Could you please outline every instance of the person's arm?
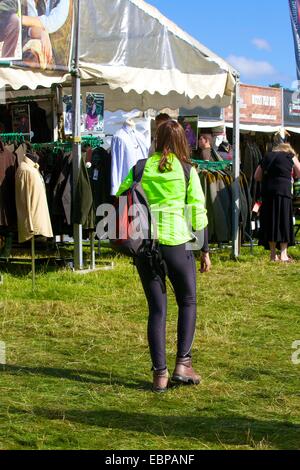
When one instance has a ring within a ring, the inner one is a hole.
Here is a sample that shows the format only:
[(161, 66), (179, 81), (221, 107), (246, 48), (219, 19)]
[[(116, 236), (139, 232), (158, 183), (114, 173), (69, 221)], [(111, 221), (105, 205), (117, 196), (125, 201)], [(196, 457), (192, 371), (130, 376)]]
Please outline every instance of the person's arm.
[(254, 178), (257, 182), (262, 182), (263, 176), (263, 171), (261, 165), (259, 165), (255, 173)]
[(22, 18), (22, 25), (29, 28), (38, 28), (43, 30), (45, 29), (43, 24), (38, 16), (29, 16), (23, 15)]
[(199, 177), (195, 168), (193, 166), (191, 169), (189, 183), (187, 191), (187, 201), (188, 205), (191, 209), (192, 222), (192, 226), (193, 230), (197, 231), (201, 231), (208, 225), (207, 212), (205, 206), (205, 198), (200, 181)]
[(294, 167), (294, 171), (296, 178), (300, 178), (300, 163), (297, 157), (294, 157), (293, 159)]
[(206, 273), (210, 271), (211, 267), (211, 262), (209, 252), (209, 243), (208, 232), (208, 228), (206, 227), (204, 231), (204, 242), (203, 246), (201, 250), (201, 263), (200, 272), (202, 273)]
[(40, 20), (46, 30), (51, 34), (57, 31), (64, 25), (67, 20), (69, 14), (70, 0), (60, 0), (57, 6), (51, 10), (49, 15), (44, 15), (40, 16)]
[(42, 51), (46, 59), (47, 63), (50, 63), (52, 59), (53, 55), (51, 40), (47, 31), (43, 29), (35, 27), (31, 27), (30, 30), (30, 37), (34, 39), (40, 39), (41, 41), (42, 47)]

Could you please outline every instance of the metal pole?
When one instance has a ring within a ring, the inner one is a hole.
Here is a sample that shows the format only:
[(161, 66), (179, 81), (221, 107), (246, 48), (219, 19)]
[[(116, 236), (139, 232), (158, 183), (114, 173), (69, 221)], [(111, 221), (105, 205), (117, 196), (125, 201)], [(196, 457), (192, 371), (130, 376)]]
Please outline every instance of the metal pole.
[[(81, 161), (81, 95), (80, 82), (79, 59), (80, 35), (80, 0), (77, 0), (77, 17), (75, 20), (75, 32), (74, 36), (75, 40), (74, 51), (75, 49), (72, 76), (72, 105), (73, 109), (72, 118), (73, 144), (72, 152), (73, 158), (73, 199), (75, 202), (75, 196), (78, 180)], [(82, 234), (82, 225), (74, 224), (73, 228), (74, 246), (74, 266), (75, 270), (79, 270), (83, 268), (83, 257)]]
[(285, 100), (284, 89), (282, 86), (281, 90), (282, 94), (282, 106), (281, 110), (282, 114), (281, 123), (281, 137), (283, 137), (285, 142), (286, 137), (285, 130), (285, 118), (284, 120), (285, 114), (285, 105), (284, 98)]
[(240, 254), (239, 233), (240, 205), (240, 190), (239, 186), (240, 168), (240, 76), (236, 75), (236, 80), (234, 96), (233, 115), (233, 184), (232, 188), (233, 202), (232, 227), (232, 255), (234, 259), (238, 258)]
[(92, 231), (90, 231), (90, 268), (91, 270), (95, 270), (96, 265), (95, 254), (95, 243), (94, 232)]
[(57, 94), (57, 88), (55, 87), (53, 92), (52, 101), (52, 106), (53, 126), (53, 139), (55, 143), (58, 139), (58, 113)]
[(31, 240), (31, 248), (32, 266), (32, 291), (35, 292), (35, 285), (36, 287), (35, 280), (35, 237), (34, 234)]

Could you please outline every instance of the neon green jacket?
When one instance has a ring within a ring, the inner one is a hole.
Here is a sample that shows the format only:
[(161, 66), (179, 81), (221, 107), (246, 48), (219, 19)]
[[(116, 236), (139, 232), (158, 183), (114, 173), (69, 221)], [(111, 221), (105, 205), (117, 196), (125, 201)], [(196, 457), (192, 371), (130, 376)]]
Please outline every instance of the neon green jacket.
[[(158, 169), (161, 153), (154, 153), (147, 161), (141, 183), (146, 195), (152, 213), (156, 220), (158, 239), (161, 244), (171, 246), (181, 245), (190, 241), (193, 239), (192, 230), (202, 230), (206, 227), (208, 223), (205, 206), (205, 200), (199, 177), (195, 168), (191, 168), (189, 184), (186, 191), (186, 183), (183, 169), (181, 164), (177, 157), (172, 153), (169, 157), (172, 167), (172, 171), (166, 171), (162, 173)], [(131, 170), (121, 185), (117, 194), (118, 197), (125, 191), (131, 187), (133, 182), (133, 171)]]

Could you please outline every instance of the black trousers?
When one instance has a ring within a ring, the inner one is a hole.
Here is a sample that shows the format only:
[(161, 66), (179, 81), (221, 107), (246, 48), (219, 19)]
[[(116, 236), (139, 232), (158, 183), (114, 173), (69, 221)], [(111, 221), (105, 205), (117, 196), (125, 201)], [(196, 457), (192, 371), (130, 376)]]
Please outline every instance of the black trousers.
[[(168, 271), (168, 276), (173, 286), (178, 307), (177, 353), (177, 357), (185, 357), (191, 354), (191, 350), (194, 338), (196, 322), (196, 266), (193, 251), (186, 251), (186, 245), (172, 246), (161, 245), (160, 249)], [(155, 279), (146, 258), (141, 257), (136, 260), (136, 264), (148, 303), (149, 309), (148, 332), (148, 339), (153, 367), (154, 370), (163, 370), (167, 368), (166, 357), (166, 331), (167, 309), (167, 295), (158, 279)]]

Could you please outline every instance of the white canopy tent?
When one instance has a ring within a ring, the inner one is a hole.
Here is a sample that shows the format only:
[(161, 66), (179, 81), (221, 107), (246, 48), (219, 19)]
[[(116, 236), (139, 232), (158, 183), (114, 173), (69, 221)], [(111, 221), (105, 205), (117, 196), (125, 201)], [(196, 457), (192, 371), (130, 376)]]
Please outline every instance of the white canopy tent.
[[(163, 16), (157, 10), (142, 0), (86, 0), (80, 4), (79, 43), (80, 41), (79, 67), (82, 80), (93, 79), (100, 85), (107, 85), (104, 89), (106, 93), (110, 90), (114, 90), (114, 101), (119, 102), (125, 111), (133, 107), (143, 110), (150, 108), (161, 109), (171, 104), (174, 110), (182, 105), (192, 108), (200, 104), (204, 107), (218, 106), (225, 107), (231, 103), (235, 81), (233, 77), (234, 71), (227, 63), (179, 28), (173, 23)], [(69, 75), (55, 72), (37, 72), (13, 67), (2, 69), (0, 79), (0, 88), (8, 84), (15, 90), (25, 86), (33, 90), (40, 86), (48, 88), (55, 83), (61, 83), (69, 79)]]
[[(72, 74), (73, 100), (75, 111), (73, 122), (73, 133), (74, 143), (73, 156), (75, 179), (79, 166), (81, 153), (80, 136), (80, 85), (92, 80), (105, 96), (106, 109), (113, 111), (118, 109), (127, 110), (135, 109), (146, 110), (150, 108), (159, 110), (166, 107), (173, 109), (180, 107), (191, 109), (197, 107), (228, 106), (234, 99), (235, 117), (235, 152), (236, 158), (234, 173), (236, 183), (239, 175), (238, 105), (239, 95), (239, 77), (237, 72), (227, 63), (160, 14), (158, 10), (141, 0), (74, 0), (77, 6), (77, 18), (75, 18), (74, 49), (74, 57)], [(14, 90), (27, 88), (33, 90), (42, 87), (48, 88), (53, 84), (66, 83), (70, 82), (70, 74), (46, 71), (42, 72), (13, 67), (0, 69), (0, 88), (6, 86)], [(234, 255), (238, 256), (238, 230), (239, 202), (238, 187), (235, 182), (234, 195)], [(78, 250), (74, 260), (77, 267), (82, 268), (81, 238), (79, 226), (76, 239)]]

